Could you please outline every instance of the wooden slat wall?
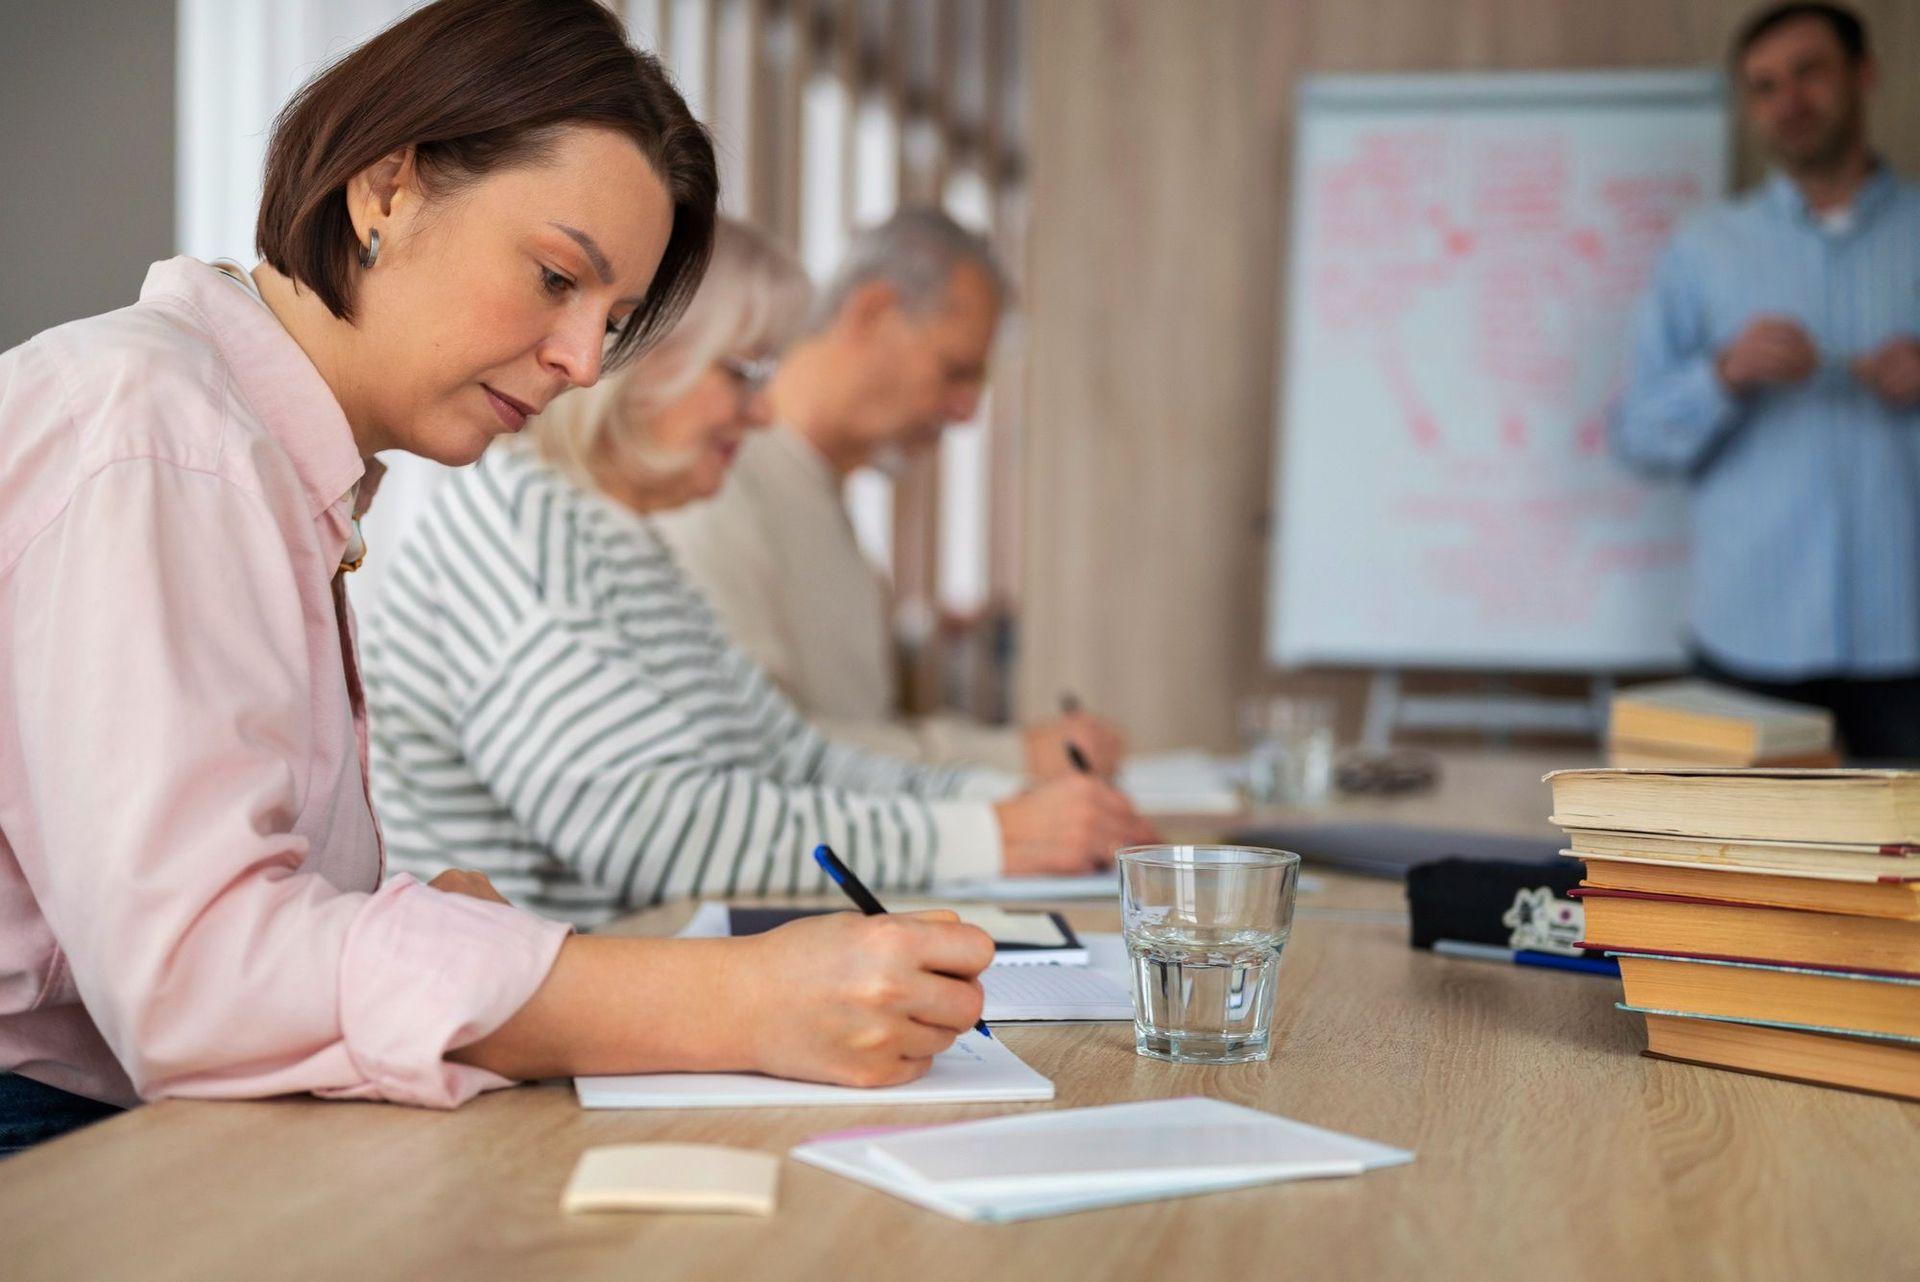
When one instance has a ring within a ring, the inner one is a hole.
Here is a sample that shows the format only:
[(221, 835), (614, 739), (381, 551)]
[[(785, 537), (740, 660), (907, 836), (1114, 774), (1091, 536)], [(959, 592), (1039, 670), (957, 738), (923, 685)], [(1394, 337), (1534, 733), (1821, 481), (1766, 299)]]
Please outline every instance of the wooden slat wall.
[[(725, 206), (798, 249), (801, 241), (807, 146), (805, 96), (815, 74), (834, 76), (846, 91), (848, 111), (835, 146), (840, 158), (839, 218), (851, 220), (859, 178), (856, 122), (863, 99), (876, 92), (898, 125), (896, 200), (941, 203), (952, 167), (963, 156), (983, 167), (997, 221), (987, 230), (1009, 262), (1020, 260), (1019, 225), (999, 221), (999, 210), (1019, 210), (1025, 171), (1015, 79), (1021, 31), (1011, 0), (626, 0), (622, 8), (636, 37), (657, 47), (682, 80), (698, 79), (721, 153)], [(913, 711), (937, 707), (954, 660), (937, 625), (941, 479), (937, 455), (917, 461), (895, 486), (891, 532), (905, 703)], [(1004, 444), (995, 448), (991, 515), (996, 533), (988, 576), (1003, 617), (1014, 593), (1004, 532), (1017, 524), (1006, 516), (1017, 507), (1017, 451)], [(1006, 674), (988, 665), (963, 682), (995, 707), (1005, 703)], [(992, 431), (1010, 441), (1023, 408), (1018, 395), (995, 401)], [(961, 23), (983, 35), (978, 56), (959, 57)], [(968, 654), (992, 656), (1000, 647), (972, 643)], [(964, 114), (953, 106), (960, 99), (974, 106)], [(994, 628), (992, 611), (980, 627)]]
[[(1312, 687), (1339, 693), (1357, 718), (1359, 678), (1334, 671), (1279, 677), (1260, 658), (1280, 255), (1284, 239), (1293, 93), (1300, 75), (1316, 72), (1524, 69), (1718, 64), (1730, 34), (1755, 5), (1724, 0), (1156, 0), (1030, 1), (1021, 7), (1030, 101), (1023, 488), (1020, 709), (1034, 714), (1069, 687), (1125, 723), (1141, 747), (1233, 741), (1235, 703), (1257, 689)], [(1911, 174), (1920, 162), (1920, 3), (1861, 3), (1883, 66), (1875, 135), (1890, 161)]]

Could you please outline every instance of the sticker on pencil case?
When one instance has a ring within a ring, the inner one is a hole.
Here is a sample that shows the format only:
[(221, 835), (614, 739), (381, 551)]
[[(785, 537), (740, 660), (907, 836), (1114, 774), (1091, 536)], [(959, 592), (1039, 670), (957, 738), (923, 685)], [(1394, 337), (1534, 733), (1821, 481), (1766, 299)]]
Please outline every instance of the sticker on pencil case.
[(1586, 951), (1575, 943), (1584, 935), (1584, 915), (1582, 906), (1575, 901), (1557, 898), (1548, 886), (1518, 890), (1512, 905), (1502, 916), (1502, 924), (1510, 929), (1509, 947), (1518, 950), (1531, 950), (1578, 956)]

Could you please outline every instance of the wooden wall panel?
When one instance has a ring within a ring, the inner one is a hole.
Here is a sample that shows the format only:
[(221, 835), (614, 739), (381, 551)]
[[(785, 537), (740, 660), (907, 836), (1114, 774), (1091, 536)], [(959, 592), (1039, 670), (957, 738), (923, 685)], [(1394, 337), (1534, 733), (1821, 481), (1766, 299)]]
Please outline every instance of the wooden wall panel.
[[(1729, 35), (1756, 5), (1722, 0), (1327, 0), (1028, 0), (1024, 7), (1031, 207), (1024, 306), (1027, 343), (1019, 711), (1034, 716), (1068, 688), (1122, 720), (1141, 747), (1232, 743), (1236, 701), (1257, 689), (1315, 687), (1341, 695), (1356, 720), (1360, 679), (1353, 673), (1271, 674), (1261, 657), (1280, 251), (1284, 240), (1293, 91), (1303, 73), (1523, 69), (1719, 64)], [(1920, 168), (1920, 0), (1862, 2), (1884, 70), (1873, 117), (1882, 151), (1908, 174)], [(1749, 151), (1741, 175), (1759, 172)]]
[(1257, 661), (1262, 506), (1275, 297), (1282, 105), (1301, 14), (1293, 7), (1223, 0), (1168, 5), (1142, 0), (1028, 5), (1030, 216), (1026, 269), (1027, 399), (1023, 435), (1026, 520), (1019, 676), (1022, 709), (1043, 713), (1066, 688), (1121, 718), (1143, 744), (1207, 740), (1230, 721), (1233, 696)]

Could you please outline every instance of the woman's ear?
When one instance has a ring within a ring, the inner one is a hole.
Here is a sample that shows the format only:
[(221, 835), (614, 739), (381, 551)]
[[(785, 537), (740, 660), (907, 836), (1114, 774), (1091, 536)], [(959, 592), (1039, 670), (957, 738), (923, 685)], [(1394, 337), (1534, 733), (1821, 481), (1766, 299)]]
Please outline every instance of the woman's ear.
[(396, 216), (396, 207), (401, 218), (408, 216), (424, 195), (420, 190), (416, 151), (411, 144), (388, 154), (353, 177), (348, 183), (346, 195), (357, 239), (366, 244), (370, 230), (383, 226)]

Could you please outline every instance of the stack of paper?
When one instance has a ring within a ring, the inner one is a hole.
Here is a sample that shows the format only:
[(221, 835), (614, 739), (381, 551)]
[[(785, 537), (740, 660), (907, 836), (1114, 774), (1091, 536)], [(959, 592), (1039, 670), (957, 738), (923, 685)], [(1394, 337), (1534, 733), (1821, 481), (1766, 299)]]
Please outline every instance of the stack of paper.
[(960, 1220), (1000, 1222), (1295, 1179), (1348, 1175), (1411, 1161), (1414, 1154), (1212, 1099), (1184, 1098), (995, 1118), (940, 1127), (818, 1138), (791, 1151), (794, 1158)]
[(1118, 786), (1144, 814), (1233, 814), (1242, 808), (1241, 800), (1232, 780), (1227, 763), (1202, 751), (1188, 750), (1129, 758), (1119, 771)]
[(994, 902), (1050, 901), (1089, 899), (1117, 901), (1119, 894), (1118, 873), (1112, 870), (1094, 874), (1067, 876), (1039, 876), (968, 879), (936, 883), (933, 890), (940, 898)]

